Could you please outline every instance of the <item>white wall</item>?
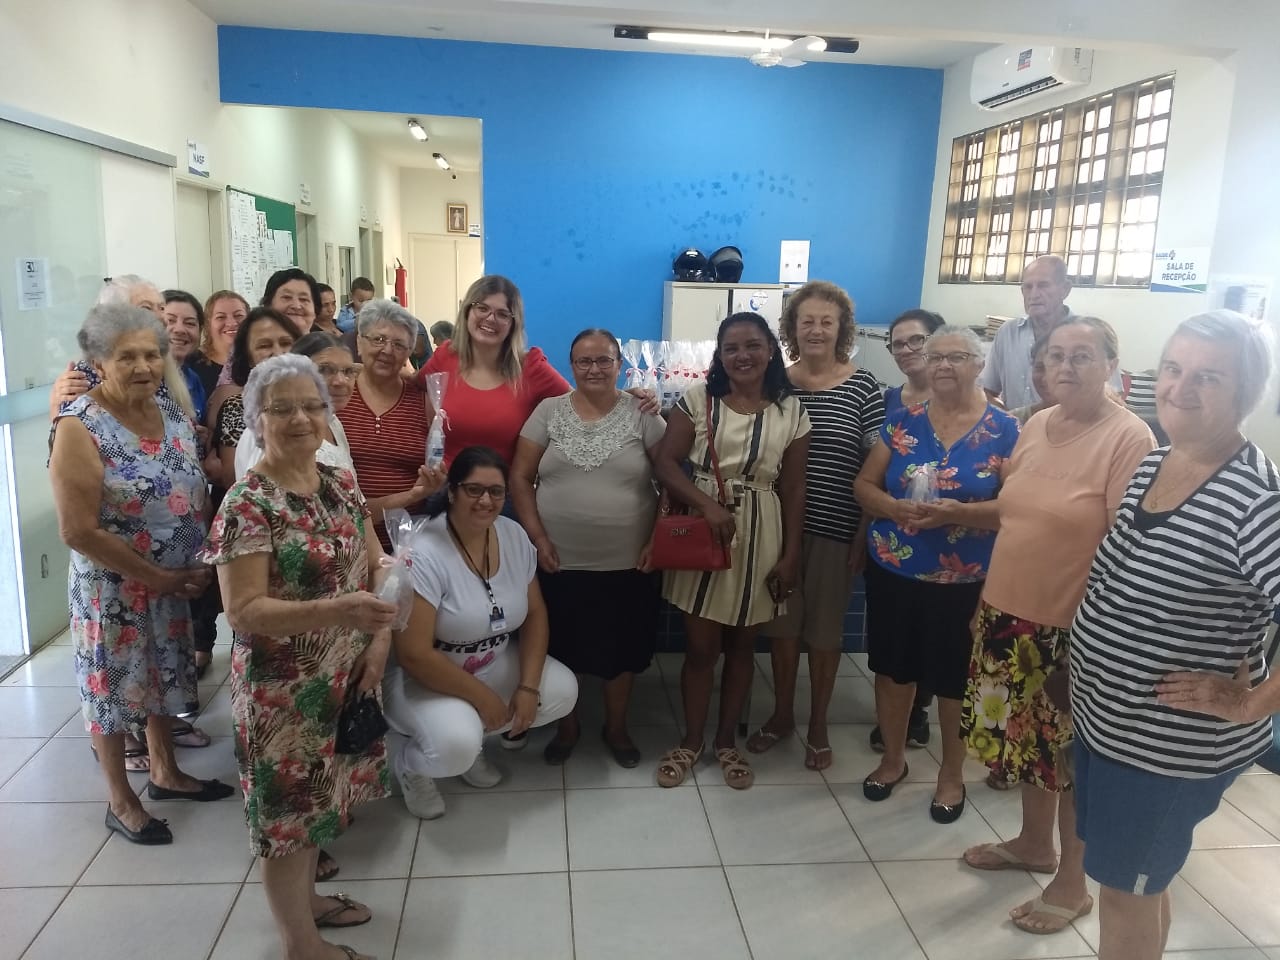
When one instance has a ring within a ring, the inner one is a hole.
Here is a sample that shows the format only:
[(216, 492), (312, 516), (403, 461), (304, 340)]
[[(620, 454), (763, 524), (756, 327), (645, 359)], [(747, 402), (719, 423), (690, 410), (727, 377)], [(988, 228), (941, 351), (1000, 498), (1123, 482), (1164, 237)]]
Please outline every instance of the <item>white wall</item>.
[[(0, 36), (6, 40), (0, 62), (0, 97), (15, 106), (178, 156), (181, 175), (185, 174), (186, 140), (194, 139), (208, 146), (212, 181), (297, 204), (302, 181), (310, 185), (313, 203), (302, 211), (316, 214), (322, 253), (324, 242), (357, 247), (361, 205), (366, 208), (369, 228), (381, 220), (386, 261), (402, 256), (398, 170), (363, 148), (352, 130), (331, 113), (222, 105), (218, 99), (217, 37), (214, 22), (183, 0), (43, 0), (38, 3), (0, 4)], [(166, 285), (176, 276), (173, 188), (162, 198), (155, 189), (154, 179), (133, 166), (140, 162), (109, 160), (104, 165), (104, 193), (110, 193), (105, 224), (112, 272), (138, 272)]]
[(481, 174), (455, 171), (457, 179), (451, 179), (450, 173), (436, 168), (422, 169), (400, 168), (400, 204), (404, 249), (409, 250), (408, 235), (413, 233), (447, 235), (445, 216), (447, 203), (463, 203), (467, 205), (469, 223), (483, 224)]
[[(1209, 58), (1123, 53), (1098, 50), (1096, 54), (1091, 82), (1027, 104), (1024, 108), (992, 113), (970, 103), (969, 82), (973, 62), (970, 57), (946, 69), (945, 75), (934, 188), (921, 298), (922, 306), (938, 311), (951, 322), (979, 324), (987, 314), (1016, 316), (1022, 312), (1019, 287), (1009, 284), (951, 284), (938, 282), (953, 138), (1008, 120), (1171, 71), (1177, 71), (1156, 246), (1212, 246), (1218, 219), (1218, 185), (1222, 183), (1234, 79), (1232, 68)], [(1103, 317), (1115, 326), (1120, 339), (1123, 367), (1146, 370), (1158, 360), (1159, 350), (1173, 327), (1202, 306), (1201, 297), (1133, 290), (1079, 288), (1067, 300), (1075, 312)]]

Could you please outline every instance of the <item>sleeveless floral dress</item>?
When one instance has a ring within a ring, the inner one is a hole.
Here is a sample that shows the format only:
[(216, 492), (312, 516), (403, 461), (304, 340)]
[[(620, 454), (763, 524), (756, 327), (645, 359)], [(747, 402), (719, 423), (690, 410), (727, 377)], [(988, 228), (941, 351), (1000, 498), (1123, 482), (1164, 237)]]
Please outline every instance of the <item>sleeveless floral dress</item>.
[[(198, 708), (191, 617), (187, 599), (157, 595), (140, 582), (103, 567), (72, 550), (69, 571), (69, 616), (86, 728), (90, 733), (117, 734), (153, 715), (175, 716)], [(65, 406), (58, 419), (74, 417), (84, 424), (96, 444), (105, 471), (99, 523), (103, 530), (126, 541), (137, 552), (161, 567), (174, 569), (193, 565), (205, 533), (203, 517), (207, 489), (190, 420), (157, 401), (164, 416), (164, 437), (137, 437), (87, 393)]]

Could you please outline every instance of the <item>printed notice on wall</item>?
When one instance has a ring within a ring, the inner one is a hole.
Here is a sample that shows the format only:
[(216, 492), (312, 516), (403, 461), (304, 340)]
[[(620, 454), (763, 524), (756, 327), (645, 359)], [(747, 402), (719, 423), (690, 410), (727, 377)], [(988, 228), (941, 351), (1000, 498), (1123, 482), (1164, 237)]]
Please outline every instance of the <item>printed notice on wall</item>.
[(1203, 294), (1207, 291), (1210, 247), (1173, 247), (1154, 252), (1151, 283), (1150, 292), (1192, 293)]
[(1228, 309), (1244, 314), (1252, 319), (1261, 321), (1265, 319), (1272, 291), (1272, 280), (1266, 277), (1216, 274), (1209, 279), (1208, 291), (1209, 309)]
[(49, 306), (48, 273), (48, 258), (19, 258), (16, 262), (19, 310), (41, 309)]

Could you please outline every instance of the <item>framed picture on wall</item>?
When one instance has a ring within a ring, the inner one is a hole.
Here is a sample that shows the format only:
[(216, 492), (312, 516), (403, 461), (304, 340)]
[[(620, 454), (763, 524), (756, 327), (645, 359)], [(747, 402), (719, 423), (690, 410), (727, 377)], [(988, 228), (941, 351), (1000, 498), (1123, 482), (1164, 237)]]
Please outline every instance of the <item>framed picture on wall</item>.
[(463, 203), (448, 203), (446, 211), (446, 222), (447, 232), (465, 234), (467, 230), (467, 205)]

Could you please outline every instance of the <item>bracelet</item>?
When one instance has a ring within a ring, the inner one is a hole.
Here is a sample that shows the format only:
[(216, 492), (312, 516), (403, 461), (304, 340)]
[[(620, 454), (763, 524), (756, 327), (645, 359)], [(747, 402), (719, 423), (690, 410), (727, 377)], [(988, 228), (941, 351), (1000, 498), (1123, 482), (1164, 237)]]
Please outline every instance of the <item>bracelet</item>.
[(537, 688), (522, 684), (517, 686), (516, 690), (532, 694), (536, 697), (540, 697), (540, 690)]

